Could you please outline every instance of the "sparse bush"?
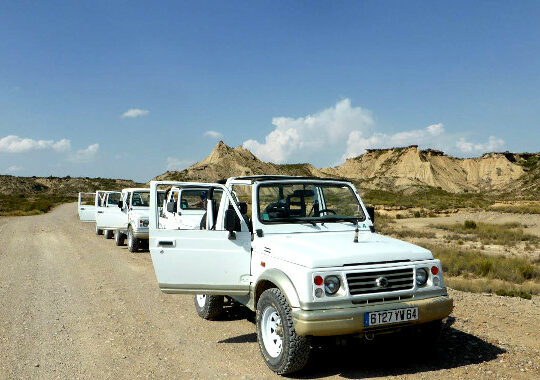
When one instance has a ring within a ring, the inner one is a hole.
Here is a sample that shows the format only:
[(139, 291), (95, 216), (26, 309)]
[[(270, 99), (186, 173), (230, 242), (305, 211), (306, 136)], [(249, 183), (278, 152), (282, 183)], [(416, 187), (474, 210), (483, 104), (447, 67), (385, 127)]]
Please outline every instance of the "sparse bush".
[(477, 228), (477, 224), (474, 221), (470, 220), (466, 220), (464, 223), (465, 230), (466, 229), (475, 229)]
[(511, 289), (510, 290), (504, 289), (497, 289), (494, 294), (501, 296), (514, 297), (518, 297), (530, 300), (532, 297), (530, 293), (521, 290)]
[(416, 218), (420, 218), (421, 216), (421, 215), (420, 211), (415, 211), (414, 213), (414, 217)]

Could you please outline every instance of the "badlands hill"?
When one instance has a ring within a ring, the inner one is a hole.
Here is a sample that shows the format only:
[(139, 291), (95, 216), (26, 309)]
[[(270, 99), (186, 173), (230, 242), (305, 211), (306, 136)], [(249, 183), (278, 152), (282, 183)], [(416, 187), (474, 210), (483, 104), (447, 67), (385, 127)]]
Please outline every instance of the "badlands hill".
[(346, 160), (342, 165), (328, 168), (317, 168), (310, 164), (275, 164), (262, 161), (242, 147), (232, 148), (220, 141), (207, 158), (181, 171), (169, 171), (155, 178), (159, 180), (183, 180), (212, 181), (232, 176), (267, 174), (278, 174), (349, 178), (364, 188), (397, 191), (418, 187), (438, 188), (451, 193), (478, 192), (496, 192), (513, 191), (532, 195), (540, 193), (540, 170), (539, 166), (540, 153), (488, 153), (476, 158), (455, 158), (435, 150), (421, 150), (416, 146), (397, 148), (367, 150), (365, 154)]

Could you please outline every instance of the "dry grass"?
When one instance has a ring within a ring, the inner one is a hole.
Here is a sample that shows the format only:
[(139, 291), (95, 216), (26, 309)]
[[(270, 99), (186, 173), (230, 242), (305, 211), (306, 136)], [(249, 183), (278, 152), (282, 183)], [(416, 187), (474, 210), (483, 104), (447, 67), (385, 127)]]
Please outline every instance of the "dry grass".
[(527, 299), (531, 299), (533, 295), (540, 294), (540, 283), (529, 281), (522, 284), (516, 284), (506, 281), (496, 279), (474, 278), (452, 277), (446, 277), (445, 279), (446, 285), (454, 289), (464, 291), (476, 293), (492, 293), (503, 296), (518, 297)]
[(488, 208), (489, 210), (494, 211), (506, 213), (531, 214), (540, 214), (540, 204), (513, 204), (515, 205), (509, 204), (504, 205), (493, 205)]
[(463, 240), (476, 241), (481, 241), (482, 244), (486, 245), (497, 244), (495, 245), (513, 246), (519, 242), (526, 242), (536, 245), (540, 243), (540, 238), (534, 235), (525, 233), (521, 224), (517, 223), (494, 224), (486, 223), (476, 223), (472, 221), (465, 221), (465, 223), (445, 224), (432, 224), (430, 227), (448, 231), (455, 233), (465, 235), (459, 237)]
[(500, 256), (487, 255), (477, 250), (470, 250), (433, 246), (428, 246), (435, 256), (441, 260), (445, 273), (449, 276), (456, 277), (496, 279), (505, 281), (515, 284), (521, 284), (530, 281), (540, 284), (540, 265), (523, 258), (511, 258)]

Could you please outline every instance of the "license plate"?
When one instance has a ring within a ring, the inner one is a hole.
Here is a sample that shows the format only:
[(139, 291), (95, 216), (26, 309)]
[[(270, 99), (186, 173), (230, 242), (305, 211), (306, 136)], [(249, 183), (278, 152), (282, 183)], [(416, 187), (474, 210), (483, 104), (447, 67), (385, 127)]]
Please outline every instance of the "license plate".
[(417, 320), (418, 318), (418, 307), (413, 307), (411, 308), (404, 308), (392, 310), (379, 311), (375, 312), (365, 313), (364, 316), (364, 326), (366, 327), (380, 325)]

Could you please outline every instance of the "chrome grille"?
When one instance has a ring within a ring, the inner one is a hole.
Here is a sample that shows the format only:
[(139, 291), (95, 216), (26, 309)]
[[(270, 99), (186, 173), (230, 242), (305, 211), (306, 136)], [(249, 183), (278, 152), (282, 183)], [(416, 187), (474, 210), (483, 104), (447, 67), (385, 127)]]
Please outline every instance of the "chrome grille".
[(351, 272), (346, 275), (349, 291), (351, 295), (358, 295), (376, 293), (389, 292), (412, 289), (414, 285), (414, 272), (413, 268), (405, 268), (401, 269), (382, 269), (366, 272)]

